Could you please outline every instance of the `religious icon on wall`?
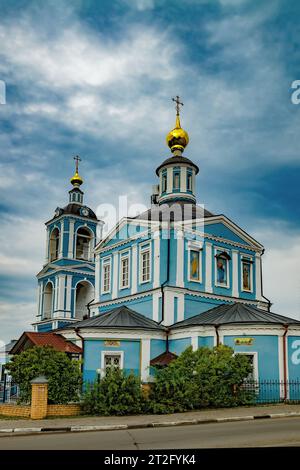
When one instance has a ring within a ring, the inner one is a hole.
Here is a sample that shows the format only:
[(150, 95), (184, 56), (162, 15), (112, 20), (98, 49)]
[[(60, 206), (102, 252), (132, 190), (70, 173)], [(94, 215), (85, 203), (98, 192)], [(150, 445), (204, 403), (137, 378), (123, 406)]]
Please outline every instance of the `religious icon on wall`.
[(218, 284), (222, 284), (226, 285), (227, 283), (227, 261), (225, 258), (219, 257), (217, 259), (217, 280)]
[(200, 253), (199, 251), (191, 250), (190, 253), (190, 276), (191, 280), (199, 280), (200, 278), (200, 270), (199, 261)]
[(251, 290), (251, 266), (249, 262), (245, 261), (243, 261), (243, 268), (242, 272), (243, 278), (243, 289), (246, 290)]

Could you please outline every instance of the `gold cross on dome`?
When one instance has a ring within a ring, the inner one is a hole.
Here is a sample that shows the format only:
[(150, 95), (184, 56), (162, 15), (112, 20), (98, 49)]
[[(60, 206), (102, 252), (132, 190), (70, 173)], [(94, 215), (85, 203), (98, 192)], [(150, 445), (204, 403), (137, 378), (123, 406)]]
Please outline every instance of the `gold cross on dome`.
[(75, 160), (76, 164), (76, 173), (78, 173), (78, 169), (79, 161), (83, 161), (82, 160), (79, 156), (76, 156), (72, 158)]
[(179, 115), (180, 107), (181, 106), (185, 105), (181, 102), (180, 103), (180, 98), (177, 94), (176, 98), (172, 98), (172, 102), (173, 100), (176, 104), (176, 108), (175, 106), (176, 112), (176, 114)]

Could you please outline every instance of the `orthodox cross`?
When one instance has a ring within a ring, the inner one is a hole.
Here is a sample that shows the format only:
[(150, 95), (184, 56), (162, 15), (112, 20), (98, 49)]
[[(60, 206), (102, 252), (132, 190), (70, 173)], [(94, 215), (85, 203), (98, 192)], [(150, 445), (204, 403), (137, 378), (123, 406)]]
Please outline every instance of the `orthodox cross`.
[(73, 157), (76, 163), (76, 173), (78, 173), (78, 169), (79, 161), (83, 161), (82, 160), (79, 156), (74, 156), (76, 157)]
[(179, 115), (180, 107), (181, 106), (185, 105), (181, 102), (180, 103), (180, 98), (177, 94), (176, 98), (172, 98), (172, 102), (173, 100), (176, 104), (176, 108), (175, 106), (176, 112), (176, 114)]

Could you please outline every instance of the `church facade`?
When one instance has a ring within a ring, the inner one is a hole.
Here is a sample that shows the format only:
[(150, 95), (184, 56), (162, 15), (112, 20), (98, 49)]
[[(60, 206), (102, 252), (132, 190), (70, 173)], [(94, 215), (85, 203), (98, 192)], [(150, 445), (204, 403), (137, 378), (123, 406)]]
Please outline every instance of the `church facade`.
[[(181, 128), (178, 99), (175, 128), (167, 135), (167, 142), (172, 154), (156, 169), (157, 183), (154, 188), (149, 210), (133, 218), (123, 218), (105, 238), (101, 236), (102, 224), (92, 210), (83, 204), (82, 180), (78, 172), (78, 159), (70, 193), (69, 204), (63, 208), (57, 208), (53, 218), (46, 223), (47, 235), (46, 263), (38, 275), (39, 291), (38, 317), (34, 326), (36, 331), (56, 330), (66, 338), (83, 346), (84, 381), (93, 381), (109, 367), (117, 366), (140, 375), (144, 383), (153, 380), (153, 365), (165, 365), (190, 345), (194, 350), (201, 346), (211, 347), (222, 343), (233, 347), (236, 354), (247, 354), (253, 365), (253, 378), (286, 382), (300, 379), (300, 321), (270, 312), (271, 304), (263, 295), (262, 262), (264, 247), (224, 214), (214, 214), (196, 203), (196, 186), (199, 170), (198, 166), (183, 154), (189, 140), (187, 132)], [(288, 399), (289, 390), (284, 385), (275, 392)]]

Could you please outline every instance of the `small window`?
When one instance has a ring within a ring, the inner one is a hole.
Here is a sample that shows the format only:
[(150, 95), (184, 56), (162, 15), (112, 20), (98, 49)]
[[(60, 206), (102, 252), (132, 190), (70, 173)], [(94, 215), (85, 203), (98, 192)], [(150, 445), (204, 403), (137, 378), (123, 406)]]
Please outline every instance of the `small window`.
[(187, 191), (193, 192), (192, 191), (192, 174), (193, 173), (189, 172), (187, 174)]
[(162, 193), (165, 193), (167, 190), (167, 174), (163, 174), (162, 177)]
[(129, 256), (123, 256), (122, 258), (121, 256), (121, 260), (120, 279), (120, 287), (123, 288), (128, 288), (129, 286)]
[(190, 255), (190, 259), (189, 280), (192, 281), (200, 282), (201, 280), (201, 275), (200, 268), (201, 270), (201, 265), (200, 261), (201, 251), (197, 250), (191, 250), (189, 251)]
[(88, 229), (82, 227), (78, 229), (77, 233), (76, 242), (76, 259), (89, 260), (91, 256), (90, 257), (91, 249), (91, 245), (93, 237), (91, 233)]
[(140, 253), (140, 280), (142, 283), (149, 282), (150, 280), (150, 247), (142, 247)]
[(111, 268), (110, 261), (108, 262), (103, 263), (103, 272), (102, 277), (103, 281), (102, 283), (103, 289), (102, 289), (104, 294), (110, 291), (110, 286)]
[(180, 190), (180, 173), (181, 172), (177, 171), (175, 173), (174, 171), (173, 180), (173, 190)]
[(242, 290), (245, 291), (251, 292), (252, 290), (252, 263), (250, 259), (242, 259)]
[(101, 356), (101, 365), (102, 369), (99, 370), (102, 376), (105, 376), (105, 373), (110, 369), (123, 369), (124, 365), (124, 352), (122, 351), (102, 351)]

